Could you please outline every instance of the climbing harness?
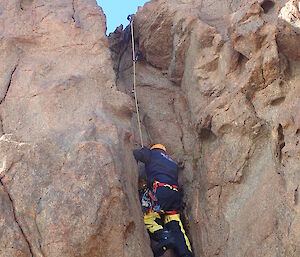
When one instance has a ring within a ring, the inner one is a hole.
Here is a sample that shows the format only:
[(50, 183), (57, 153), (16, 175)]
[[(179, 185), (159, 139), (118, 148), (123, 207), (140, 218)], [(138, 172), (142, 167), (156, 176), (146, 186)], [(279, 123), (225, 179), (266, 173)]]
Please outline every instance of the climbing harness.
[(166, 183), (162, 183), (158, 181), (155, 181), (153, 184), (153, 190), (155, 193), (158, 187), (167, 187), (177, 192), (179, 191), (179, 187), (176, 185), (171, 185)]
[(144, 213), (147, 213), (149, 209), (153, 208), (152, 207), (152, 200), (150, 194), (149, 195), (150, 190), (149, 189), (145, 189), (140, 193), (142, 194), (141, 197), (141, 203), (143, 210)]
[(132, 52), (133, 70), (133, 80), (134, 92), (135, 104), (137, 115), (138, 126), (140, 139), (141, 144), (142, 148), (144, 146), (142, 134), (141, 125), (140, 115), (139, 113), (138, 102), (136, 86), (136, 60), (137, 62), (135, 51), (134, 32), (133, 18), (134, 16), (132, 15), (130, 15), (126, 18), (130, 21), (131, 29), (132, 47)]

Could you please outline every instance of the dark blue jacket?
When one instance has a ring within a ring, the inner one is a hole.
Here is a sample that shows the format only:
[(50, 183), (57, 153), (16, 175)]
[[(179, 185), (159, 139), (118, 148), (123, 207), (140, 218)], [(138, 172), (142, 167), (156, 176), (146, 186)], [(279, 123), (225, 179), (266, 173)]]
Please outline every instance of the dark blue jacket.
[(145, 147), (144, 147), (139, 150), (134, 150), (133, 153), (136, 160), (144, 163), (146, 171), (148, 183), (151, 184), (156, 180), (162, 183), (166, 183), (172, 185), (178, 185), (178, 166), (164, 151), (159, 149), (155, 149), (151, 150)]

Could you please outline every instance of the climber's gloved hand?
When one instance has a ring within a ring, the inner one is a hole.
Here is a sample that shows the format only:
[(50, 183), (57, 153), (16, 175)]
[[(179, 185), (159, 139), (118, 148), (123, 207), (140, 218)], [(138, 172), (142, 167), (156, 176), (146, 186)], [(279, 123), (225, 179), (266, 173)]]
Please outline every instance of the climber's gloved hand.
[(134, 18), (134, 14), (129, 15), (127, 16), (127, 20), (131, 22)]
[(134, 151), (133, 149), (133, 155), (137, 163), (138, 163), (139, 160), (138, 160), (136, 151), (139, 151), (135, 149)]
[(151, 153), (150, 149), (149, 149), (146, 147), (142, 147), (141, 149), (137, 149), (133, 150), (133, 154), (135, 159), (137, 162), (139, 161), (143, 162), (146, 166), (147, 165), (150, 163), (151, 159)]
[(133, 155), (137, 163), (140, 161), (141, 157), (140, 149), (134, 149), (133, 151)]

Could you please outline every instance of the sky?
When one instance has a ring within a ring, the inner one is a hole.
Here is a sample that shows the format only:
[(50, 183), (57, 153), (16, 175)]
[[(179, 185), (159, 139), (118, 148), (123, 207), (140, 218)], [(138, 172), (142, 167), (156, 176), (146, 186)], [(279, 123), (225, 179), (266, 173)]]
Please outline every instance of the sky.
[(147, 2), (150, 0), (97, 0), (98, 4), (102, 7), (105, 14), (107, 18), (107, 34), (114, 31), (120, 24), (123, 24), (124, 28), (129, 24), (127, 17), (129, 14), (133, 14), (137, 12), (137, 8), (138, 6), (142, 6)]

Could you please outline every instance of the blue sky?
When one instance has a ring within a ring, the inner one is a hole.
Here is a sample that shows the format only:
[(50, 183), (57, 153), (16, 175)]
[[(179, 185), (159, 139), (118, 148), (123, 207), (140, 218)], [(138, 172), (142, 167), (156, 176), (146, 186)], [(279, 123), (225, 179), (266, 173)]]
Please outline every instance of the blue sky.
[(105, 14), (107, 18), (107, 34), (114, 31), (116, 27), (117, 27), (121, 24), (123, 24), (125, 29), (125, 27), (130, 23), (127, 21), (127, 16), (130, 14), (136, 13), (137, 9), (138, 6), (142, 6), (147, 2), (150, 0), (97, 0), (98, 4), (102, 7)]

